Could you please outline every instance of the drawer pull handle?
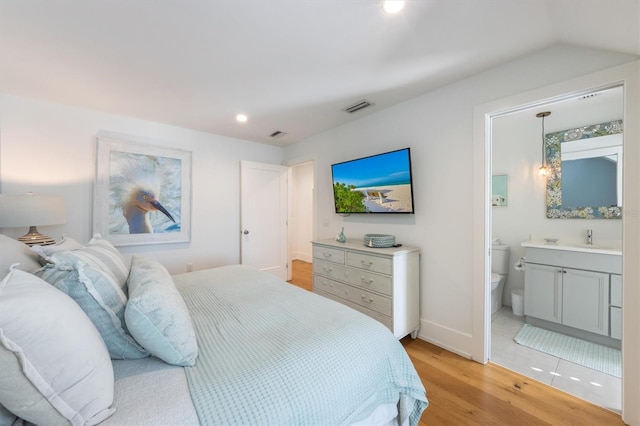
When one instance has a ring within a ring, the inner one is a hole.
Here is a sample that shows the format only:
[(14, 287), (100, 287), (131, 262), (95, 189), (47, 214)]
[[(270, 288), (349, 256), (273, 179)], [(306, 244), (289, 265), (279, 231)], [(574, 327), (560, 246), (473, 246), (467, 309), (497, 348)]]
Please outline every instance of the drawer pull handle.
[(332, 271), (332, 267), (322, 266), (323, 270), (326, 272), (330, 272)]
[(370, 267), (373, 263), (374, 262), (370, 261), (361, 260), (361, 264), (366, 267)]
[(324, 252), (322, 253), (325, 258), (330, 258), (332, 255), (332, 253), (328, 252)]
[(361, 282), (366, 285), (371, 285), (373, 283), (373, 279), (369, 278), (368, 280), (366, 277), (362, 276), (361, 278)]
[(366, 299), (368, 298), (364, 295), (362, 295), (361, 298), (362, 301), (366, 303), (371, 303), (373, 302), (373, 298)]

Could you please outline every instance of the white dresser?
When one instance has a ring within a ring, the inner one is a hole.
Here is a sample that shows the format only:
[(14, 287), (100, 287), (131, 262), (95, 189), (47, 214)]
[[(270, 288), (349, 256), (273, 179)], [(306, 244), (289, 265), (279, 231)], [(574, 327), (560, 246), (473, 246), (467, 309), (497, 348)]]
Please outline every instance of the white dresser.
[(313, 241), (313, 291), (318, 294), (327, 297), (351, 307), (379, 321), (389, 328), (398, 339), (410, 334), (412, 338), (416, 338), (420, 323), (419, 308), (419, 249), (415, 247), (368, 248), (362, 241), (349, 240), (343, 244), (331, 239)]

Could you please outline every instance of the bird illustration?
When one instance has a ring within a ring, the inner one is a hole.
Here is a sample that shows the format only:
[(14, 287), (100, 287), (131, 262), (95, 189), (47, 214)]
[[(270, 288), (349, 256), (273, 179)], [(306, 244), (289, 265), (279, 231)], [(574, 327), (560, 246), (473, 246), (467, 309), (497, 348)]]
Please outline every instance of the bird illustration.
[[(118, 214), (118, 209), (128, 224), (128, 234), (154, 233), (150, 212), (160, 212), (173, 223), (177, 223), (174, 217), (159, 200), (168, 194), (179, 193), (179, 178), (176, 180), (176, 167), (171, 161), (179, 161), (174, 159), (128, 153), (117, 153), (118, 157), (112, 158), (110, 184), (110, 194), (113, 214)], [(115, 228), (120, 228), (122, 233), (126, 233), (124, 226), (120, 226), (116, 223)]]

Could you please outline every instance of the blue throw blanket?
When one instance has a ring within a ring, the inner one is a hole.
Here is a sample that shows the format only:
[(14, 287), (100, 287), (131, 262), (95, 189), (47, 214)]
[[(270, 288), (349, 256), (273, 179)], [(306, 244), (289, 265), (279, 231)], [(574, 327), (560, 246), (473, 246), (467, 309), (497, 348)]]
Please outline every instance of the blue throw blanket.
[(382, 324), (356, 311), (330, 300), (283, 282), (272, 275), (249, 267), (237, 265), (173, 276), (189, 308), (198, 339), (199, 355), (196, 365), (185, 369), (192, 398), (201, 423), (207, 425), (255, 424), (260, 425), (333, 425), (353, 423), (363, 419), (377, 406), (384, 403), (397, 403), (402, 424), (416, 425), (427, 404), (424, 387), (402, 345)]

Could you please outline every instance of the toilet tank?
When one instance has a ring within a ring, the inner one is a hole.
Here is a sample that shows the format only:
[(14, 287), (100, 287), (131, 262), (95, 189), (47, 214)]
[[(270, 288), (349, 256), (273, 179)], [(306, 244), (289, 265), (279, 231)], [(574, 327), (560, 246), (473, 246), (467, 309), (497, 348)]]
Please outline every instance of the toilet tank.
[(491, 272), (496, 273), (502, 275), (506, 275), (509, 270), (509, 252), (510, 254), (509, 246), (500, 244), (493, 244), (491, 247)]

